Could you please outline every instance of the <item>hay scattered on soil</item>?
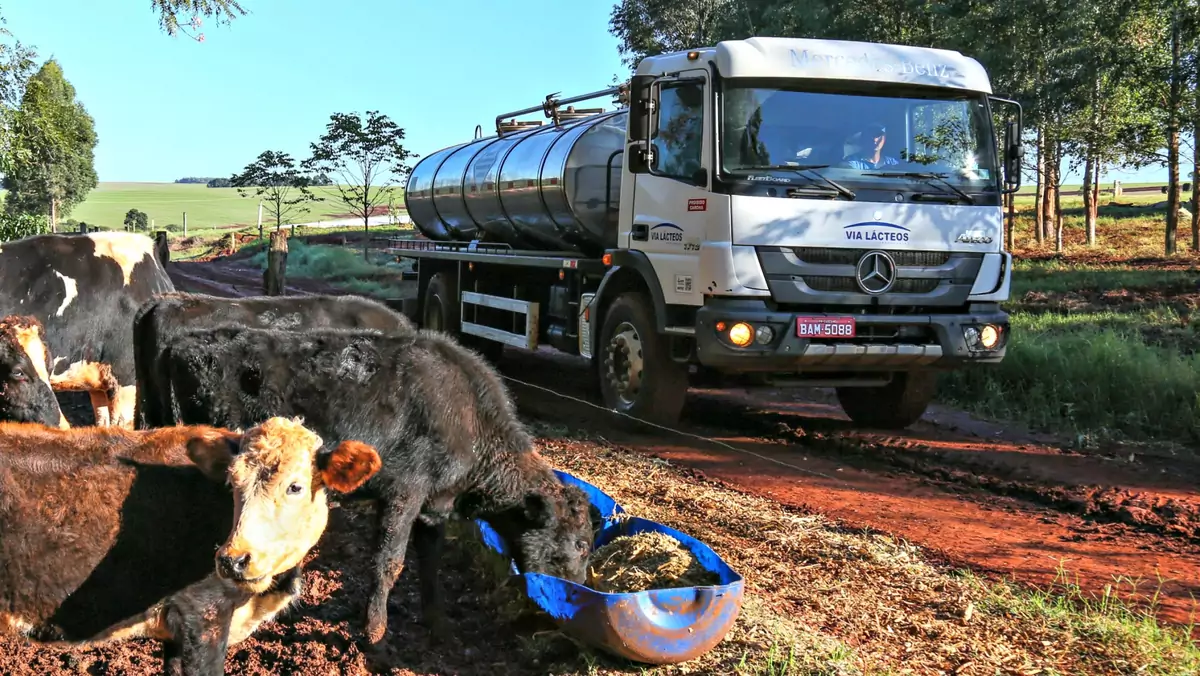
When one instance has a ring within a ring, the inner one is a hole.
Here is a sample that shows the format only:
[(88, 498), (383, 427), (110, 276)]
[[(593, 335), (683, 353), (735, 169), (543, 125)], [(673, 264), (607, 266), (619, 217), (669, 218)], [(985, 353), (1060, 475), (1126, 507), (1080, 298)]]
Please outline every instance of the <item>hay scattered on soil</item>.
[(589, 587), (605, 593), (628, 593), (654, 589), (715, 585), (719, 583), (719, 576), (705, 569), (691, 552), (676, 539), (662, 532), (643, 532), (632, 535), (617, 537), (593, 553), (589, 563)]
[[(539, 438), (539, 450), (554, 466), (602, 488), (628, 511), (698, 537), (746, 578), (744, 609), (728, 636), (711, 651), (686, 664), (661, 666), (648, 672), (658, 675), (699, 673), (824, 674), (952, 674), (970, 676), (1001, 674), (1084, 674), (1096, 676), (1132, 673), (1178, 676), (1200, 673), (1200, 650), (1174, 629), (1159, 628), (1106, 607), (1083, 607), (1072, 593), (1038, 594), (933, 566), (918, 547), (882, 534), (846, 530), (818, 515), (798, 514), (766, 498), (745, 494), (695, 471), (610, 444), (597, 437)], [(621, 663), (603, 658), (593, 673), (605, 676), (628, 673)]]

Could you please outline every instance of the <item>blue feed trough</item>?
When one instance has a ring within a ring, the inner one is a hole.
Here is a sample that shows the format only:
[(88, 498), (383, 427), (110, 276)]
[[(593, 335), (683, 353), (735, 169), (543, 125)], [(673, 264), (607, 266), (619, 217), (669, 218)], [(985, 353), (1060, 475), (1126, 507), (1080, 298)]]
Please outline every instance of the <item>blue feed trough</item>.
[[(676, 538), (695, 555), (703, 567), (719, 576), (720, 585), (649, 590), (631, 593), (604, 593), (561, 578), (530, 572), (522, 575), (528, 597), (555, 620), (567, 633), (587, 643), (622, 657), (643, 663), (660, 664), (684, 662), (707, 652), (725, 637), (740, 612), (744, 589), (743, 578), (704, 543), (659, 523), (636, 517), (614, 518), (625, 511), (612, 498), (592, 485), (564, 472), (555, 471), (561, 481), (582, 487), (603, 518), (603, 525), (595, 537), (594, 548), (599, 548), (618, 536), (650, 531), (662, 532)], [(475, 521), (487, 546), (502, 555), (507, 555), (507, 547), (502, 539), (484, 520)], [(510, 566), (514, 575), (519, 573), (514, 561)]]

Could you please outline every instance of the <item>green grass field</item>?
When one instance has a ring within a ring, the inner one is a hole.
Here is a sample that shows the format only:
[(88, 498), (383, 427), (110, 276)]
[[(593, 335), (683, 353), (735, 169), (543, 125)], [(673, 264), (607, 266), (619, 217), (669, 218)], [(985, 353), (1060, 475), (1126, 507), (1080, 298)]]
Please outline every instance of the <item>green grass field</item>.
[[(154, 229), (166, 229), (171, 225), (182, 227), (183, 213), (187, 213), (189, 234), (221, 228), (252, 226), (256, 224), (258, 200), (252, 196), (241, 197), (236, 188), (208, 188), (200, 184), (101, 182), (84, 201), (63, 218), (108, 228), (121, 228), (128, 209), (135, 208), (146, 213), (154, 222)], [(310, 211), (296, 218), (300, 223), (348, 216), (345, 207), (338, 201), (336, 192), (331, 186), (313, 189), (314, 194), (326, 200), (309, 204)], [(263, 225), (273, 224), (269, 209), (264, 204)]]

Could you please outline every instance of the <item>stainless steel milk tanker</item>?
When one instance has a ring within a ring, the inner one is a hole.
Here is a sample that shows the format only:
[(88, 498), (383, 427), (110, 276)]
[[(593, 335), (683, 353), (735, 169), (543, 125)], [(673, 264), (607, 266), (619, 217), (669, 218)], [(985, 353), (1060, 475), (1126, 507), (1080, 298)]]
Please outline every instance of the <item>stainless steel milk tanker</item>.
[(598, 256), (606, 248), (615, 247), (622, 162), (628, 111), (623, 109), (565, 122), (527, 128), (442, 149), (420, 160), (410, 174), (405, 193), (406, 209), (419, 231), (431, 240), (468, 242), (475, 239), (507, 243), (515, 249), (569, 251)]

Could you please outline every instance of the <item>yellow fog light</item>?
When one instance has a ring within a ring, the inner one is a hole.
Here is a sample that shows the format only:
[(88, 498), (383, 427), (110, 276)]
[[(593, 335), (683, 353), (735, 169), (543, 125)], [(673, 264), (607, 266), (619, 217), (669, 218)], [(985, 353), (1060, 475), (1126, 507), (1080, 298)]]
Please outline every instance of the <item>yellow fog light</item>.
[(740, 322), (733, 325), (729, 330), (728, 336), (731, 343), (740, 347), (744, 347), (750, 344), (754, 338), (754, 332), (751, 326), (743, 322)]
[(989, 324), (982, 327), (980, 334), (980, 342), (985, 349), (992, 349), (997, 345), (1000, 337), (1000, 333), (998, 327)]

